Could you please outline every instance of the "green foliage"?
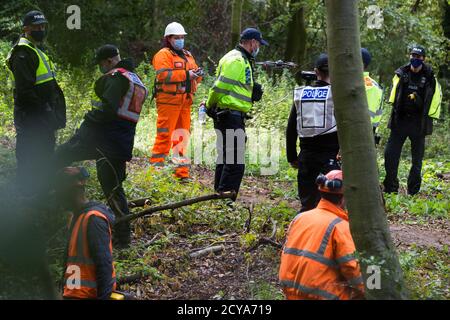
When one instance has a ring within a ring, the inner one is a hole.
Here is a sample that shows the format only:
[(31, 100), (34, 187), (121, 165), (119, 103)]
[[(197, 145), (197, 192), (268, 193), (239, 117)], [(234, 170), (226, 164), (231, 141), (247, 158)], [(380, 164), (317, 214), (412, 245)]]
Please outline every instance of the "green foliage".
[(400, 262), (405, 275), (406, 282), (412, 294), (412, 298), (421, 300), (430, 299), (436, 300), (441, 299), (448, 300), (450, 297), (450, 291), (448, 286), (450, 282), (450, 262), (448, 254), (449, 247), (445, 247), (441, 250), (433, 249), (429, 250), (413, 247), (408, 250), (400, 253)]

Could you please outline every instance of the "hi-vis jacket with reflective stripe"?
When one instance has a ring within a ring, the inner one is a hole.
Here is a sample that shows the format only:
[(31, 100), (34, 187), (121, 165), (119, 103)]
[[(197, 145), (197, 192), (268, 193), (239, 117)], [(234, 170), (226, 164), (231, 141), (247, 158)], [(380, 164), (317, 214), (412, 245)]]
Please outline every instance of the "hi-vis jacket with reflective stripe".
[(285, 245), (281, 257), (281, 263), (279, 273), (279, 279), (287, 299), (354, 299), (361, 298), (364, 287), (358, 263), (354, 257), (355, 247), (350, 233), (347, 213), (330, 202), (322, 199), (316, 209), (301, 213), (293, 220), (289, 228)]
[[(63, 295), (65, 298), (82, 299), (97, 299), (97, 277), (95, 264), (90, 252), (88, 242), (88, 225), (90, 217), (95, 216), (105, 220), (109, 226), (109, 235), (111, 239), (111, 227), (107, 218), (102, 211), (102, 206), (87, 208), (87, 212), (80, 214), (75, 222), (74, 222), (69, 243), (65, 279), (64, 291)], [(116, 290), (116, 283), (114, 266), (112, 266), (112, 272), (113, 286), (112, 290)], [(112, 243), (110, 240), (109, 249), (112, 256)]]
[[(123, 68), (116, 68), (108, 72), (103, 76), (112, 76), (118, 72), (129, 80), (129, 88), (126, 94), (122, 99), (119, 109), (117, 111), (117, 116), (122, 119), (130, 121), (134, 123), (138, 122), (143, 105), (148, 95), (148, 91), (140, 79), (136, 74), (129, 71)], [(93, 89), (91, 103), (93, 108), (100, 109), (100, 111), (103, 107), (103, 104), (101, 100), (97, 95)]]
[(175, 105), (181, 105), (184, 101), (185, 96), (189, 95), (192, 99), (192, 95), (197, 91), (197, 87), (202, 79), (201, 77), (194, 80), (191, 80), (189, 76), (189, 71), (199, 69), (192, 54), (188, 50), (183, 50), (185, 57), (182, 57), (169, 48), (163, 48), (153, 58), (152, 64), (156, 72), (155, 86), (156, 104)]
[[(439, 119), (441, 110), (442, 94), (441, 87), (436, 78), (430, 66), (423, 64), (423, 79), (425, 91), (425, 95), (423, 98), (423, 103), (422, 126), (417, 130), (426, 135), (431, 135), (433, 128), (433, 119)], [(409, 82), (410, 64), (403, 66), (396, 70), (392, 82), (392, 90), (390, 94), (389, 103), (393, 103), (393, 108), (390, 120), (388, 125), (391, 129), (395, 127), (398, 119), (399, 111), (401, 108), (401, 101), (404, 89)]]
[(250, 61), (248, 59), (241, 51), (234, 49), (226, 54), (220, 61), (216, 71), (216, 80), (213, 87), (209, 90), (209, 96), (206, 104), (208, 108), (217, 105), (218, 108), (236, 110), (244, 112), (248, 112), (252, 108), (253, 78), (253, 73)]
[(372, 125), (375, 129), (379, 126), (381, 119), (382, 114), (383, 98), (383, 90), (379, 84), (369, 76), (369, 72), (364, 72), (364, 79), (369, 111)]
[(314, 137), (320, 135), (332, 133), (337, 131), (336, 122), (334, 114), (334, 105), (332, 95), (331, 86), (317, 87), (305, 86), (303, 87), (299, 87), (294, 90), (294, 104), (297, 110), (297, 131), (300, 138)]
[[(37, 85), (51, 81), (55, 79), (55, 70), (54, 66), (52, 62), (46, 54), (38, 48), (31, 42), (27, 38), (22, 37), (16, 45), (17, 46), (25, 46), (29, 48), (35, 52), (39, 60), (39, 65), (36, 71), (36, 80), (35, 85)], [(9, 60), (15, 47), (15, 45), (8, 54), (7, 61)], [(14, 85), (14, 76), (12, 72), (11, 73)]]

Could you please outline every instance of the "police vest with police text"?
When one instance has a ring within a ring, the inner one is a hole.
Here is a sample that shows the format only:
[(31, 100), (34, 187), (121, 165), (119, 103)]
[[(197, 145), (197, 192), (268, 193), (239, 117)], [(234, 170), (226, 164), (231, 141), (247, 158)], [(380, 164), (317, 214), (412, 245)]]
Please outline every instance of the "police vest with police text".
[(334, 106), (332, 98), (331, 86), (318, 87), (306, 86), (297, 88), (294, 91), (294, 102), (297, 113), (297, 132), (300, 138), (314, 137), (320, 135), (332, 133), (337, 131), (336, 122), (334, 114)]

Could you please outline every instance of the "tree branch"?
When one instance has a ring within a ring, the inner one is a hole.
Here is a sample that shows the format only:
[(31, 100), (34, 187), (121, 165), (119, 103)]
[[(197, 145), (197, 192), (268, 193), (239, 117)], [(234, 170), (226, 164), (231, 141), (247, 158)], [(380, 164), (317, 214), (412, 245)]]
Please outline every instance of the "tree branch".
[(151, 215), (157, 212), (161, 211), (174, 209), (190, 205), (197, 203), (211, 200), (224, 199), (230, 199), (235, 197), (235, 192), (223, 192), (225, 193), (220, 193), (207, 195), (190, 199), (184, 200), (179, 202), (171, 203), (163, 205), (150, 208), (140, 212), (121, 217), (115, 221), (115, 225), (123, 222), (127, 222), (145, 216)]

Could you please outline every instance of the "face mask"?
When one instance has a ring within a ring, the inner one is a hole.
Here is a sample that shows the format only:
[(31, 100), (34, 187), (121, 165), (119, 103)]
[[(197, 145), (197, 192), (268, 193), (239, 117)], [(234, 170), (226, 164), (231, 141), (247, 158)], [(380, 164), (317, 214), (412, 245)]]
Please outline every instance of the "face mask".
[(178, 50), (182, 50), (184, 47), (184, 39), (176, 39), (175, 41), (174, 39), (173, 45), (174, 49)]
[(411, 58), (410, 62), (412, 66), (412, 67), (416, 68), (420, 67), (423, 63), (424, 62), (420, 59), (416, 58)]
[(259, 53), (260, 48), (258, 47), (257, 49), (252, 52), (252, 56), (256, 58), (256, 57)]
[(46, 31), (42, 30), (40, 31), (31, 31), (30, 34), (33, 39), (38, 42), (42, 42), (44, 39), (46, 35)]

